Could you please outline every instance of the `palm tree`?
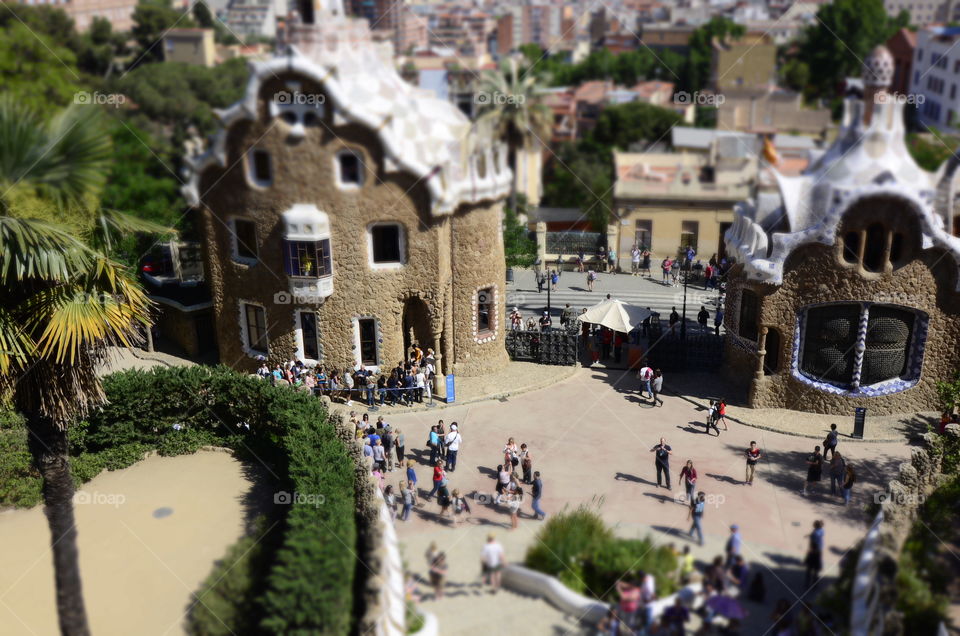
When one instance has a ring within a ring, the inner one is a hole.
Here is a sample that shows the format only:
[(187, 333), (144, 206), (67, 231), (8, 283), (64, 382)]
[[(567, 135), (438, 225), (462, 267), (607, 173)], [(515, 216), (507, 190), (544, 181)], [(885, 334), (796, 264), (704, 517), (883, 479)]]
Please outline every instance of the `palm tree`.
[[(498, 135), (508, 143), (510, 166), (516, 170), (516, 161), (519, 151), (538, 152), (549, 143), (552, 131), (553, 113), (542, 101), (542, 95), (539, 79), (532, 71), (521, 72), (516, 57), (511, 57), (503, 63), (498, 71), (485, 71), (478, 86), (479, 118), (480, 125), (491, 125)], [(517, 189), (515, 179), (510, 203), (516, 210), (516, 197)]]
[[(131, 272), (82, 240), (84, 232), (93, 240), (97, 214), (82, 215), (102, 184), (111, 147), (93, 109), (72, 107), (46, 123), (8, 99), (0, 102), (0, 274), (0, 397), (9, 398), (26, 419), (31, 455), (42, 477), (45, 510), (51, 534), (59, 622), (62, 634), (89, 635), (81, 585), (72, 502), (74, 487), (69, 467), (67, 429), (69, 423), (103, 401), (104, 393), (95, 369), (111, 345), (129, 346), (139, 339), (139, 327), (149, 324), (150, 303)], [(102, 226), (116, 229), (112, 212)], [(110, 232), (104, 232), (97, 243), (102, 243)]]

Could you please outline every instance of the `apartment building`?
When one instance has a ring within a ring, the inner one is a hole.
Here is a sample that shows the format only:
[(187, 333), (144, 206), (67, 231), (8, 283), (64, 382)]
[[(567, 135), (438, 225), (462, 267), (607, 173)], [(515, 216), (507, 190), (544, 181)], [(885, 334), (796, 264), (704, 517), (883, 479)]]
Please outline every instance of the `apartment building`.
[(960, 49), (957, 45), (960, 34), (960, 27), (949, 27), (938, 26), (922, 29), (917, 32), (917, 41), (913, 61), (909, 95), (916, 103), (920, 122), (925, 125), (945, 129), (958, 129), (957, 113), (960, 113), (960, 98), (958, 98), (958, 85), (960, 85)]
[(26, 0), (21, 4), (32, 5), (48, 5), (64, 10), (74, 21), (78, 31), (84, 31), (88, 29), (95, 17), (103, 18), (110, 22), (114, 31), (129, 31), (133, 25), (132, 16), (137, 4), (137, 0)]

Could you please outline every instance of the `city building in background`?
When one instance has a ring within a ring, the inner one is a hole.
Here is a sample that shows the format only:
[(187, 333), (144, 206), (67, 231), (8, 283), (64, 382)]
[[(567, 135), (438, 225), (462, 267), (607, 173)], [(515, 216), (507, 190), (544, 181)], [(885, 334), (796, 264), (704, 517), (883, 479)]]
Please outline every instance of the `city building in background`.
[(726, 233), (727, 249), (738, 261), (729, 274), (726, 301), (726, 361), (730, 378), (741, 378), (749, 387), (749, 405), (756, 408), (782, 408), (850, 416), (858, 406), (877, 414), (924, 411), (937, 402), (936, 382), (954, 373), (960, 359), (960, 238), (953, 237), (956, 157), (935, 175), (919, 168), (905, 145), (904, 103), (883, 98), (894, 77), (893, 56), (880, 46), (866, 60), (863, 97), (846, 99), (843, 127), (835, 142), (800, 176), (777, 175), (779, 198), (744, 202), (738, 208), (733, 228)]
[(169, 62), (177, 62), (209, 67), (214, 66), (217, 61), (217, 48), (215, 42), (213, 29), (193, 28), (176, 28), (168, 30), (164, 33), (162, 41), (164, 61)]
[(297, 21), (288, 24), (277, 58), (253, 64), (245, 99), (223, 112), (223, 126), (209, 151), (188, 157), (189, 181), (184, 194), (200, 215), (221, 361), (238, 368), (253, 369), (262, 358), (277, 363), (297, 357), (309, 364), (391, 369), (414, 342), (441, 355), (437, 373), (485, 374), (505, 366), (505, 270), (501, 226), (502, 204), (512, 185), (506, 145), (480, 130), (453, 104), (408, 85), (395, 70), (389, 47), (374, 43), (366, 19), (346, 18), (340, 1), (315, 1), (300, 4)]
[(764, 33), (748, 33), (738, 39), (714, 40), (711, 61), (711, 87), (715, 93), (725, 93), (729, 91), (765, 91), (776, 85), (777, 74), (776, 61), (777, 47), (770, 36)]
[(889, 16), (896, 17), (904, 10), (910, 15), (910, 25), (925, 26), (937, 23), (943, 23), (955, 21), (959, 18), (960, 3), (956, 0), (931, 0), (926, 2), (914, 0), (884, 0), (884, 6)]
[[(737, 203), (753, 196), (757, 182), (759, 165), (756, 136), (726, 136), (711, 136), (706, 153), (686, 152), (660, 153), (614, 153), (615, 182), (613, 196), (615, 221), (618, 225), (616, 247), (621, 265), (634, 244), (650, 250), (657, 260), (684, 255), (691, 247), (704, 262), (714, 255), (721, 259), (726, 251), (722, 236), (733, 224), (733, 208)], [(682, 143), (692, 146), (698, 142), (691, 140)], [(686, 129), (696, 135), (700, 129)], [(709, 135), (715, 131), (703, 130)]]
[(920, 29), (917, 34), (909, 93), (914, 96), (923, 96), (921, 104), (917, 99), (918, 117), (921, 124), (942, 129), (957, 129), (958, 125), (957, 115), (960, 111), (960, 96), (957, 89), (960, 84), (960, 50), (956, 47), (960, 39), (960, 27), (949, 27), (938, 26)]
[(25, 0), (21, 4), (32, 5), (47, 5), (64, 10), (68, 16), (72, 18), (78, 31), (86, 31), (90, 26), (94, 18), (99, 17), (109, 21), (114, 31), (130, 31), (133, 26), (132, 15), (139, 1), (136, 0)]

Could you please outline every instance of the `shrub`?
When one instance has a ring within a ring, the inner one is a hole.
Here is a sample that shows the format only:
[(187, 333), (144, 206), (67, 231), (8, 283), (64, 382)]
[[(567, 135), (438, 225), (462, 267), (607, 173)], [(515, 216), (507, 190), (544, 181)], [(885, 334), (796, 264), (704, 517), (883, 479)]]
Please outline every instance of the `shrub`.
[(42, 480), (32, 464), (32, 458), (28, 447), (27, 432), (21, 421), (7, 413), (0, 412), (0, 508), (9, 506), (18, 507), (32, 507), (42, 500)]
[(97, 453), (84, 453), (70, 459), (70, 468), (75, 487), (78, 487), (94, 478), (105, 469), (103, 460)]
[(617, 599), (616, 583), (621, 580), (626, 581), (639, 579), (642, 572), (654, 575), (657, 592), (661, 597), (672, 594), (676, 588), (675, 572), (677, 567), (676, 558), (668, 546), (655, 547), (650, 539), (614, 539), (605, 542), (594, 552), (589, 554), (584, 558), (583, 569), (583, 577), (587, 588), (593, 597), (611, 602)]
[(526, 567), (557, 577), (566, 585), (579, 593), (585, 593), (582, 569), (583, 556), (598, 550), (601, 545), (613, 539), (613, 534), (594, 509), (585, 505), (582, 505), (572, 512), (564, 511), (550, 518), (538, 533), (538, 541), (528, 551), (526, 557)]
[[(190, 453), (207, 444), (232, 447), (238, 456), (265, 464), (283, 482), (276, 486), (292, 493), (324, 496), (322, 505), (289, 505), (284, 522), (277, 527), (277, 548), (269, 551), (269, 564), (257, 560), (259, 552), (246, 561), (239, 543), (226, 557), (244, 569), (210, 600), (232, 618), (224, 621), (234, 633), (256, 632), (259, 618), (259, 629), (275, 633), (343, 634), (351, 631), (357, 536), (354, 500), (355, 466), (346, 447), (338, 438), (322, 403), (309, 395), (247, 377), (225, 367), (178, 367), (116, 373), (103, 379), (109, 402), (89, 419), (81, 434), (84, 446), (99, 452), (107, 448), (154, 446), (162, 456)], [(219, 633), (212, 615), (221, 613), (211, 605), (211, 615), (198, 609), (192, 619), (199, 633)], [(224, 568), (229, 579), (234, 571)]]
[(217, 562), (213, 570), (194, 595), (187, 623), (189, 633), (200, 636), (220, 636), (257, 633), (262, 614), (258, 598), (262, 591), (280, 533), (277, 528), (276, 521), (270, 521), (263, 515), (254, 522), (255, 529), (253, 533), (241, 539), (229, 548), (224, 558)]
[[(356, 603), (353, 589), (365, 583), (355, 559), (358, 543), (355, 497), (357, 464), (332, 424), (322, 403), (311, 396), (242, 375), (228, 368), (195, 366), (119, 372), (102, 379), (108, 402), (70, 430), (71, 470), (77, 486), (102, 472), (135, 464), (151, 448), (163, 455), (191, 454), (206, 444), (231, 447), (239, 458), (258, 461), (280, 478), (282, 490), (324, 497), (321, 505), (296, 504), (283, 509), (286, 518), (272, 530), (269, 549), (250, 536), (236, 543), (198, 593), (209, 610), (196, 608), (189, 619), (196, 634), (220, 634), (224, 625), (214, 617), (223, 617), (230, 633), (254, 633), (265, 630), (274, 633), (349, 634)], [(40, 501), (41, 479), (31, 467), (24, 426), (0, 417), (0, 504), (33, 505)]]
[(285, 441), (290, 457), (289, 492), (323, 497), (322, 504), (292, 504), (286, 520), (287, 524), (283, 546), (279, 549), (264, 601), (266, 617), (261, 625), (272, 633), (346, 634), (350, 632), (356, 544), (357, 538), (354, 510), (354, 464), (344, 460), (345, 449), (336, 437), (331, 425), (311, 416), (310, 410), (300, 414)]
[(552, 517), (538, 533), (536, 544), (528, 550), (525, 563), (529, 567), (553, 576), (578, 593), (584, 593), (608, 602), (616, 597), (616, 581), (639, 577), (640, 571), (654, 575), (659, 595), (669, 595), (677, 588), (673, 576), (677, 566), (675, 557), (668, 547), (654, 548), (651, 539), (617, 539), (593, 507), (581, 506), (572, 512), (563, 512)]

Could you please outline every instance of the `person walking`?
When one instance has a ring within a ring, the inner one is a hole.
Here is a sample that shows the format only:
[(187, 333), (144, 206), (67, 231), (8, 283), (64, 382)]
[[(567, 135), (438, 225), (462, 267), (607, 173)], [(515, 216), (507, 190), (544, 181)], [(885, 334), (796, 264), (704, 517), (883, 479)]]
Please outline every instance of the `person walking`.
[(507, 563), (502, 545), (497, 542), (494, 534), (489, 534), (486, 543), (481, 552), (481, 563), (484, 581), (487, 584), (491, 586), (491, 593), (496, 593), (500, 587), (502, 569)]
[(724, 314), (722, 306), (718, 306), (714, 318), (714, 325), (715, 335), (720, 336), (720, 328), (723, 323)]
[(541, 477), (539, 471), (534, 471), (531, 493), (532, 501), (532, 508), (535, 515), (538, 520), (542, 520), (545, 519), (546, 515), (540, 507), (539, 503), (543, 494), (543, 489)]
[(821, 452), (821, 447), (817, 444), (813, 453), (807, 458), (806, 462), (808, 466), (808, 474), (802, 491), (802, 495), (806, 496), (811, 485), (821, 480), (823, 459)]
[(428, 437), (427, 445), (430, 449), (430, 454), (429, 465), (435, 465), (440, 451), (440, 438), (437, 427), (436, 425), (431, 427)]
[(804, 560), (805, 570), (805, 583), (804, 587), (805, 591), (816, 585), (819, 579), (823, 564), (824, 534), (824, 524), (822, 520), (816, 520), (813, 524), (813, 529), (809, 536), (809, 541), (807, 553)]
[(557, 286), (559, 282), (559, 275), (557, 271), (551, 271), (551, 290), (555, 292), (557, 291)]
[(653, 447), (650, 451), (655, 453), (655, 462), (657, 477), (657, 484), (659, 489), (661, 482), (661, 477), (665, 476), (665, 484), (668, 489), (672, 491), (669, 469), (669, 457), (672, 453), (672, 448), (665, 443), (665, 438), (661, 437), (658, 444)]
[(401, 495), (403, 504), (400, 520), (404, 522), (408, 520), (410, 512), (414, 506), (416, 499), (415, 483), (407, 481), (405, 482), (400, 482)]
[(652, 398), (653, 395), (651, 383), (654, 375), (654, 372), (652, 368), (648, 366), (644, 366), (639, 371), (637, 377), (642, 382), (641, 390), (645, 389), (648, 397)]
[(462, 497), (458, 489), (454, 489), (452, 496), (453, 520), (455, 526), (459, 525), (463, 520), (463, 515), (471, 512), (469, 505), (466, 499)]
[(510, 515), (511, 526), (511, 530), (515, 530), (518, 528), (519, 512), (523, 499), (523, 490), (515, 481), (511, 483), (514, 487), (508, 497), (508, 507)]
[(758, 447), (756, 441), (751, 441), (749, 448), (745, 449), (746, 463), (745, 483), (752, 486), (754, 478), (756, 465), (762, 456), (761, 450)]
[(701, 333), (706, 333), (708, 328), (709, 313), (703, 305), (702, 305), (697, 317), (699, 328)]
[(659, 396), (662, 391), (663, 381), (663, 376), (660, 369), (656, 369), (650, 385), (652, 390), (652, 401), (655, 406), (662, 406), (664, 402)]
[(523, 483), (527, 484), (531, 483), (532, 477), (532, 455), (527, 448), (527, 444), (523, 443), (520, 448), (519, 456), (523, 477), (522, 479)]
[(679, 314), (676, 309), (676, 307), (672, 307), (672, 310), (669, 316), (669, 329), (672, 336), (676, 334), (677, 325), (679, 324), (680, 318)]
[(705, 434), (709, 434), (710, 429), (713, 428), (716, 432), (717, 436), (719, 436), (720, 432), (717, 426), (718, 414), (718, 410), (717, 403), (711, 400), (707, 412), (705, 422)]
[(842, 485), (845, 479), (846, 469), (845, 461), (842, 455), (835, 451), (832, 455), (830, 466), (831, 490), (831, 494), (835, 496), (842, 495)]
[(414, 491), (414, 504), (418, 505), (417, 477), (412, 460), (408, 460), (406, 466), (407, 466), (406, 473), (407, 482)]
[(829, 452), (832, 458), (836, 452), (836, 448), (838, 444), (838, 438), (837, 425), (834, 423), (830, 425), (830, 429), (824, 441), (824, 448), (823, 452), (825, 460), (828, 452)]
[(447, 449), (446, 470), (451, 472), (455, 472), (458, 455), (462, 443), (462, 439), (456, 422), (452, 422), (450, 432), (446, 434), (444, 442)]
[(503, 497), (506, 493), (507, 488), (510, 483), (511, 477), (511, 469), (509, 464), (505, 465), (498, 465), (497, 469), (496, 496), (493, 502), (498, 505), (502, 503)]
[(426, 497), (428, 501), (431, 497), (437, 493), (446, 480), (444, 470), (439, 460), (434, 462), (433, 473), (433, 487)]
[(697, 476), (697, 472), (694, 467), (692, 460), (687, 460), (685, 465), (680, 474), (679, 482), (684, 484), (686, 493), (687, 501), (691, 502), (694, 500), (696, 492)]
[(443, 595), (446, 576), (448, 568), (446, 561), (445, 553), (439, 552), (434, 558), (430, 566), (429, 574), (431, 586), (434, 588), (434, 598), (437, 600), (443, 599)]
[(689, 535), (692, 539), (696, 531), (699, 545), (702, 546), (704, 542), (702, 527), (702, 519), (705, 508), (705, 493), (700, 492), (695, 500), (690, 499), (688, 519), (692, 519), (692, 524), (689, 531)]
[(742, 537), (739, 531), (739, 527), (736, 523), (730, 526), (731, 535), (728, 538), (725, 548), (726, 558), (726, 569), (729, 569), (735, 563), (736, 557), (741, 555), (742, 547)]
[[(726, 414), (726, 406), (725, 399), (721, 397), (716, 406), (717, 411), (716, 416), (717, 423), (724, 423), (724, 431), (728, 431), (728, 428), (725, 416)], [(719, 429), (718, 432), (719, 435)]]
[(844, 505), (848, 505), (850, 501), (853, 486), (856, 480), (855, 473), (853, 467), (846, 463), (845, 468), (845, 475), (842, 487), (842, 494), (844, 502)]
[(398, 469), (402, 467), (404, 462), (405, 448), (405, 437), (401, 429), (397, 427), (395, 434), (394, 443)]

